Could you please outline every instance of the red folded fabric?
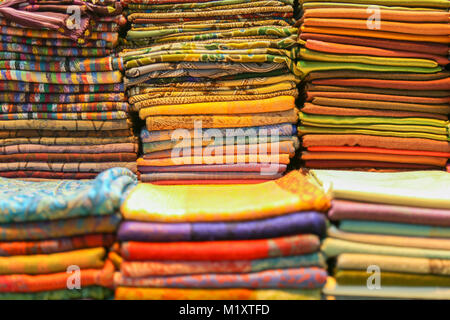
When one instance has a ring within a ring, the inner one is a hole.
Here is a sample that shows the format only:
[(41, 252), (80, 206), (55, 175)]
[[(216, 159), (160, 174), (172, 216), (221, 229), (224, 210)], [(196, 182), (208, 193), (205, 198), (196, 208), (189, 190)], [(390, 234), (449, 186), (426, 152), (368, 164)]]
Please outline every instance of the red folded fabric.
[(121, 256), (127, 261), (164, 260), (199, 261), (240, 260), (248, 260), (296, 255), (300, 255), (315, 252), (320, 248), (320, 239), (315, 235), (306, 234), (293, 236), (268, 239), (246, 240), (222, 241), (186, 242), (165, 243), (157, 242), (123, 242), (121, 246)]
[(0, 177), (9, 178), (25, 178), (48, 179), (94, 179), (99, 173), (94, 173), (60, 172), (34, 171), (0, 171)]
[(305, 160), (305, 166), (309, 168), (324, 169), (328, 169), (332, 168), (335, 169), (339, 168), (341, 169), (354, 168), (352, 169), (361, 168), (374, 168), (390, 169), (394, 169), (425, 170), (438, 170), (443, 168), (427, 165), (412, 164), (398, 163), (380, 162), (372, 161), (363, 161), (341, 160)]
[(391, 149), (380, 148), (362, 147), (335, 146), (312, 146), (307, 148), (308, 151), (315, 152), (351, 152), (374, 153), (390, 154), (407, 155), (427, 156), (440, 157), (445, 157), (450, 158), (450, 152), (437, 152), (429, 151), (413, 150)]

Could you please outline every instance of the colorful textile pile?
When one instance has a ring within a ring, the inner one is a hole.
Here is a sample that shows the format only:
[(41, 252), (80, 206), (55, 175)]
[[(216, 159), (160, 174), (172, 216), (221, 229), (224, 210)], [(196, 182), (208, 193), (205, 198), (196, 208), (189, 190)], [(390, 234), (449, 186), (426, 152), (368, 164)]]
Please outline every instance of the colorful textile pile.
[(332, 185), (334, 197), (328, 217), (339, 225), (329, 227), (327, 238), (322, 245), (322, 250), (327, 257), (337, 259), (333, 278), (323, 290), (326, 295), (337, 298), (383, 298), (450, 299), (450, 173), (442, 171), (424, 171), (385, 173), (316, 170), (312, 173), (326, 186)]
[(301, 157), (306, 167), (321, 169), (344, 169), (389, 171), (445, 169), (450, 153), (449, 123), (450, 105), (450, 72), (445, 70), (449, 63), (450, 23), (449, 0), (412, 1), (394, 0), (303, 0), (303, 12), (299, 37), (301, 45), (299, 66), (305, 85), (305, 104), (299, 115), (301, 123), (298, 129), (304, 149)]
[(121, 219), (119, 209), (127, 190), (136, 184), (136, 177), (126, 168), (114, 168), (100, 174), (96, 179), (81, 181), (37, 182), (0, 178), (0, 299), (103, 299), (112, 297), (114, 265), (107, 257), (107, 250), (115, 240), (115, 234)]
[(10, 178), (45, 179), (94, 179), (99, 172), (114, 167), (125, 167), (136, 172), (137, 138), (133, 136), (128, 112), (129, 106), (124, 94), (122, 79), (123, 64), (114, 49), (118, 43), (118, 28), (125, 18), (121, 16), (122, 8), (119, 2), (112, 0), (101, 1), (83, 0), (48, 1), (44, 0), (0, 0), (0, 176)]
[(121, 211), (125, 221), (119, 226), (118, 239), (121, 243), (118, 251), (122, 259), (119, 272), (115, 273), (116, 299), (319, 299), (321, 290), (327, 278), (324, 259), (319, 251), (320, 239), (326, 231), (326, 216), (322, 213), (329, 209), (330, 201), (311, 177), (294, 170), (283, 178), (259, 184), (200, 186), (163, 186), (151, 184), (139, 184), (130, 194), (123, 204)]
[(295, 107), (295, 99), (298, 95), (299, 73), (293, 60), (298, 54), (297, 38), (298, 30), (294, 25), (292, 0), (274, 0), (268, 1), (246, 0), (191, 1), (177, 0), (130, 0), (127, 9), (128, 20), (132, 25), (123, 44), (125, 50), (120, 54), (124, 59), (126, 72), (125, 81), (130, 104), (146, 124), (141, 133), (143, 148), (143, 157), (137, 160), (141, 181), (159, 184), (206, 184), (255, 183), (280, 178), (299, 145), (295, 125), (298, 120), (298, 113)]

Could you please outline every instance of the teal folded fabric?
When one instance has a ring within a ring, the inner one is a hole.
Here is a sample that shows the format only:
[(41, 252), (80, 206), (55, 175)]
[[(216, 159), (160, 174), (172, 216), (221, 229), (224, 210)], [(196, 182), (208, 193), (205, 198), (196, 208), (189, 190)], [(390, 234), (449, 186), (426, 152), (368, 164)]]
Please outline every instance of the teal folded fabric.
[(349, 232), (365, 233), (390, 235), (407, 236), (425, 237), (446, 238), (450, 238), (450, 227), (440, 227), (421, 225), (417, 225), (397, 223), (370, 221), (342, 220), (340, 223), (339, 229)]

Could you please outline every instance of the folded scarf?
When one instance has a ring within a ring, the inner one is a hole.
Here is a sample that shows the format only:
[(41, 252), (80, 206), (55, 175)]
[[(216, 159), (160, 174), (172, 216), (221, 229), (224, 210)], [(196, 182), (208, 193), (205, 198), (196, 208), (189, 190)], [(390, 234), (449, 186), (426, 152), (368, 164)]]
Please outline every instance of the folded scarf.
[(441, 209), (448, 209), (450, 205), (450, 194), (446, 191), (450, 189), (450, 176), (445, 172), (436, 171), (428, 172), (381, 173), (353, 172), (344, 172), (328, 170), (314, 170), (313, 173), (322, 183), (332, 183), (334, 195), (336, 199), (340, 199), (396, 205), (401, 205)]
[[(121, 219), (120, 215), (114, 215), (110, 214), (107, 216), (94, 216), (81, 218), (63, 219), (50, 221), (45, 217), (47, 221), (36, 222), (16, 223), (0, 224), (0, 241), (19, 241), (42, 240), (83, 235), (93, 233), (112, 233), (116, 231)], [(51, 207), (46, 206), (46, 213), (52, 213), (51, 209), (58, 213), (58, 210)], [(60, 183), (60, 181), (50, 182), (38, 182), (42, 185), (54, 183)], [(25, 183), (30, 183), (32, 182), (22, 181)], [(40, 217), (42, 220), (45, 216)], [(58, 198), (55, 196), (53, 200)], [(37, 205), (36, 202), (32, 204)]]
[(69, 94), (79, 93), (106, 92), (113, 93), (111, 92), (120, 93), (124, 92), (124, 87), (123, 83), (107, 84), (78, 85), (66, 85), (50, 84), (38, 83), (24, 82), (4, 80), (0, 80), (0, 89), (3, 91), (18, 92), (22, 93), (26, 92), (35, 94), (39, 93), (50, 94), (60, 93)]
[(383, 245), (368, 244), (349, 241), (330, 238), (326, 238), (322, 243), (321, 250), (328, 258), (335, 257), (345, 253), (373, 254), (378, 255), (397, 256), (436, 259), (443, 259), (447, 260), (450, 259), (450, 251), (446, 250), (400, 247), (390, 246), (389, 244)]
[[(333, 42), (326, 42), (314, 40), (307, 40), (305, 47), (312, 52), (328, 53), (335, 54), (345, 54), (347, 59), (351, 59), (354, 63), (359, 59), (353, 59), (355, 55), (364, 55), (368, 61), (370, 57), (385, 57), (389, 64), (392, 64), (397, 59), (389, 59), (390, 57), (395, 58), (408, 58), (407, 61), (412, 64), (414, 60), (408, 60), (414, 58), (432, 60), (440, 65), (444, 66), (450, 63), (449, 59), (441, 56), (422, 53), (416, 53), (405, 51), (383, 49), (352, 45), (332, 43)], [(374, 61), (384, 61), (381, 59), (371, 59)], [(317, 61), (317, 56), (312, 59)]]
[[(239, 137), (254, 136), (261, 136), (265, 134), (272, 133), (275, 135), (284, 136), (291, 136), (296, 134), (296, 126), (292, 124), (286, 123), (281, 124), (264, 126), (254, 127), (244, 127), (237, 130), (218, 129), (214, 130), (221, 133), (223, 137), (227, 137), (232, 138), (237, 137), (238, 140)], [(140, 137), (143, 143), (148, 143), (158, 141), (172, 140), (174, 130), (150, 131), (144, 127), (141, 131)], [(204, 129), (199, 130), (198, 128), (195, 130), (186, 130), (192, 136), (194, 136), (194, 132), (200, 133), (203, 138), (208, 131)]]
[(448, 51), (448, 45), (439, 43), (406, 41), (404, 40), (383, 39), (363, 37), (359, 37), (350, 35), (338, 35), (333, 33), (329, 34), (302, 32), (299, 36), (300, 39), (305, 41), (310, 40), (326, 41), (334, 43), (349, 44), (385, 49), (402, 50), (417, 53), (423, 53), (444, 56), (446, 56)]
[[(389, 272), (384, 270), (380, 274), (380, 282), (385, 286), (392, 286), (399, 285), (407, 287), (450, 287), (450, 277), (437, 275), (427, 275), (419, 274), (421, 275)], [(367, 283), (367, 279), (368, 273), (365, 271), (340, 270), (336, 272), (335, 277), (336, 281), (341, 285), (363, 285)]]
[(352, 242), (380, 245), (387, 245), (397, 247), (422, 248), (427, 249), (450, 250), (450, 239), (440, 238), (433, 238), (411, 237), (397, 236), (385, 235), (369, 234), (346, 232), (340, 230), (333, 226), (328, 229), (328, 235), (329, 237)]
[[(197, 120), (202, 122), (203, 127), (208, 128), (226, 128), (249, 127), (273, 125), (287, 123), (296, 123), (298, 117), (296, 109), (289, 109), (291, 110), (280, 112), (271, 112), (255, 114), (211, 115), (178, 116), (153, 116), (146, 119), (147, 130), (173, 130), (182, 128), (185, 129), (194, 129), (194, 124)], [(1, 121), (0, 123), (0, 129), (2, 126)]]
[(93, 299), (102, 300), (110, 298), (114, 295), (114, 291), (108, 288), (101, 287), (97, 286), (91, 286), (87, 287), (84, 287), (80, 289), (71, 289), (57, 290), (36, 292), (20, 293), (0, 293), (0, 299), (3, 300), (56, 300), (79, 299)]
[(13, 130), (30, 129), (30, 128), (42, 130), (58, 130), (89, 131), (112, 130), (121, 130), (131, 128), (131, 123), (128, 119), (110, 120), (56, 120), (50, 119), (51, 120), (42, 119), (21, 119), (19, 120), (0, 120), (0, 130)]
[(90, 72), (81, 73), (81, 72), (74, 73), (74, 72), (69, 73), (61, 72), (58, 73), (31, 71), (11, 70), (1, 69), (0, 74), (2, 79), (17, 81), (26, 81), (38, 83), (61, 84), (110, 84), (117, 83), (122, 81), (122, 75), (120, 71)]
[(68, 180), (73, 179), (77, 180), (94, 179), (99, 173), (91, 173), (69, 172), (59, 172), (37, 171), (0, 171), (0, 177), (6, 178), (10, 178), (19, 179), (26, 181), (42, 182), (43, 181), (56, 179), (61, 180)]
[(306, 161), (311, 160), (338, 160), (369, 161), (398, 163), (419, 164), (441, 167), (445, 167), (447, 162), (448, 157), (442, 157), (407, 155), (397, 155), (373, 153), (365, 153), (357, 152), (359, 153), (349, 152), (313, 152), (307, 151), (302, 153), (302, 159)]
[(375, 290), (368, 288), (366, 284), (361, 286), (349, 285), (337, 285), (334, 281), (327, 284), (323, 290), (323, 294), (327, 295), (347, 298), (348, 297), (353, 297), (365, 299), (369, 298), (390, 299), (430, 299), (434, 300), (439, 299), (446, 300), (450, 299), (450, 291), (443, 288), (431, 287), (422, 287), (392, 286), (383, 286), (379, 289)]
[(287, 165), (285, 164), (231, 164), (193, 165), (171, 166), (166, 166), (162, 167), (158, 166), (138, 166), (139, 172), (144, 173), (153, 173), (151, 172), (160, 173), (167, 172), (171, 173), (180, 172), (198, 172), (196, 173), (205, 172), (242, 172), (253, 173), (257, 172), (261, 173), (266, 172), (270, 172), (269, 169), (273, 173), (280, 173), (286, 171)]
[(115, 242), (115, 234), (88, 234), (90, 235), (84, 235), (50, 240), (28, 241), (0, 242), (0, 256), (32, 255), (43, 254), (48, 254), (75, 250), (80, 249), (98, 247), (109, 247)]
[(182, 261), (210, 261), (233, 260), (248, 260), (289, 256), (307, 254), (318, 251), (320, 244), (319, 238), (315, 235), (309, 235), (307, 234), (294, 236), (268, 239), (250, 240), (220, 241), (198, 242), (132, 242), (123, 242), (120, 249), (121, 256), (126, 260), (137, 261), (157, 260)]
[(151, 242), (160, 241), (198, 241), (229, 240), (234, 239), (239, 240), (265, 238), (271, 238), (289, 235), (311, 233), (322, 237), (325, 233), (326, 227), (326, 221), (324, 215), (320, 213), (310, 212), (300, 212), (292, 214), (260, 220), (244, 222), (230, 222), (194, 223), (157, 223), (126, 221), (121, 224), (118, 233), (118, 239), (121, 241), (147, 241)]
[(116, 167), (130, 170), (132, 172), (137, 172), (135, 161), (131, 162), (73, 162), (69, 163), (65, 162), (53, 162), (49, 163), (41, 162), (18, 162), (0, 163), (0, 172), (9, 171), (38, 171), (61, 172), (85, 172), (94, 173), (92, 172), (100, 173), (108, 169), (114, 168)]
[[(395, 6), (427, 8), (449, 8), (450, 4), (444, 0), (412, 0), (414, 1), (408, 0), (333, 0), (334, 3), (348, 3), (363, 4), (378, 5)], [(328, 0), (302, 0), (303, 3), (320, 2), (328, 2)]]
[(304, 135), (302, 138), (303, 146), (308, 148), (318, 146), (348, 146), (355, 147), (357, 146), (375, 148), (395, 149), (406, 150), (419, 150), (437, 152), (450, 152), (450, 142), (442, 141), (437, 141), (428, 139), (412, 138), (386, 137), (378, 136), (350, 134), (346, 135), (329, 135), (325, 134), (323, 135)]
[(378, 255), (350, 254), (341, 254), (337, 260), (337, 268), (343, 270), (366, 270), (371, 265), (378, 265), (383, 272), (396, 272), (426, 275), (450, 275), (450, 261), (446, 260), (405, 257), (386, 256)]
[(363, 55), (359, 52), (352, 54), (351, 50), (345, 55), (334, 54), (311, 50), (304, 48), (300, 48), (300, 57), (307, 60), (329, 62), (347, 62), (371, 65), (392, 66), (419, 68), (423, 68), (425, 74), (426, 73), (425, 68), (429, 68), (436, 72), (441, 71), (437, 62), (427, 59), (405, 58), (400, 58), (368, 55), (370, 54)]
[(129, 188), (135, 186), (136, 178), (128, 169), (115, 168), (102, 173), (93, 181), (66, 181), (39, 183), (27, 182), (15, 180), (0, 179), (2, 187), (0, 194), (0, 223), (35, 221), (43, 221), (81, 217), (85, 217), (93, 215), (111, 215), (117, 212), (121, 203), (123, 194)]
[(132, 278), (141, 278), (153, 276), (185, 275), (206, 274), (230, 274), (234, 274), (254, 272), (258, 272), (266, 270), (282, 269), (304, 267), (325, 267), (325, 262), (321, 253), (311, 253), (313, 254), (276, 258), (272, 258), (252, 260), (224, 261), (146, 261), (142, 262), (134, 261), (123, 261), (120, 266), (120, 271), (123, 277)]
[[(70, 280), (71, 273), (61, 269), (61, 272), (55, 273), (31, 275), (23, 274), (1, 275), (0, 278), (0, 292), (10, 293), (17, 292), (25, 293), (28, 292), (37, 292), (67, 289), (68, 280)], [(113, 287), (113, 282), (114, 266), (111, 261), (106, 261), (102, 269), (82, 268), (80, 272), (80, 281), (84, 287), (94, 286)]]
[(443, 226), (450, 227), (450, 223), (449, 219), (450, 215), (450, 210), (422, 208), (407, 206), (399, 206), (367, 203), (361, 202), (341, 200), (333, 200), (331, 208), (328, 213), (328, 217), (334, 221), (348, 219), (361, 220), (382, 221), (398, 223), (403, 223), (423, 225)]
[(280, 112), (289, 110), (295, 108), (295, 101), (294, 97), (288, 96), (281, 96), (273, 98), (260, 100), (238, 101), (207, 103), (182, 104), (178, 105), (155, 106), (148, 108), (141, 108), (139, 111), (139, 115), (141, 119), (146, 119), (147, 117), (165, 115), (204, 115), (215, 114), (219, 115), (246, 114), (253, 114), (271, 112)]
[(120, 273), (115, 273), (114, 282), (116, 286), (141, 287), (187, 288), (248, 288), (252, 289), (275, 288), (314, 289), (323, 287), (326, 281), (327, 275), (325, 269), (314, 267), (308, 268), (300, 268), (277, 270), (270, 270), (246, 274), (212, 274), (158, 277), (138, 278), (129, 278), (125, 277)]
[[(449, 15), (448, 12), (436, 11), (425, 11), (425, 10), (417, 12), (413, 11), (407, 11), (395, 9), (390, 9), (380, 8), (380, 13), (383, 17), (383, 21), (397, 21), (412, 22), (414, 23), (418, 21), (425, 22), (436, 22), (434, 23), (442, 22), (447, 23), (449, 19)], [(367, 19), (368, 13), (366, 9), (352, 8), (305, 8), (303, 16), (305, 19), (312, 18), (333, 18), (356, 19)]]
[[(36, 162), (57, 163), (63, 163), (67, 164), (74, 163), (105, 162), (118, 163), (130, 163), (137, 160), (137, 153), (112, 153), (88, 154), (66, 153), (23, 153), (25, 154), (1, 155), (0, 153), (0, 162), (4, 163), (6, 162), (31, 163)], [(121, 167), (126, 167), (122, 165)]]
[[(119, 153), (137, 153), (139, 147), (134, 143), (107, 143), (96, 145), (94, 149), (91, 143), (84, 145), (49, 145), (39, 144), (26, 143), (22, 144), (7, 144), (0, 147), (0, 154), (3, 155), (37, 153), (45, 153), (60, 154), (64, 153), (77, 154), (86, 154)], [(115, 130), (110, 132), (116, 132)]]
[(118, 287), (115, 292), (115, 300), (198, 300), (196, 299), (204, 300), (306, 300), (320, 300), (320, 290), (288, 290), (290, 289), (278, 290), (226, 289), (189, 289), (167, 288), (140, 288)]
[(45, 274), (59, 272), (64, 272), (66, 278), (67, 276), (66, 270), (69, 266), (76, 265), (82, 269), (98, 269), (103, 267), (105, 255), (106, 253), (104, 248), (93, 248), (89, 249), (83, 249), (66, 252), (41, 255), (13, 256), (9, 257), (0, 257), (0, 275), (6, 275), (29, 274)]
[[(185, 186), (169, 187), (140, 184), (131, 191), (121, 208), (122, 215), (127, 220), (149, 221), (156, 222), (191, 222), (236, 221), (262, 219), (292, 212), (313, 210), (323, 212), (329, 208), (329, 199), (310, 177), (297, 171), (293, 171), (282, 178), (278, 180), (257, 185), (211, 186), (207, 187), (199, 186)], [(195, 202), (187, 202), (188, 199), (195, 199)], [(225, 193), (228, 201), (223, 202)], [(203, 196), (207, 190), (208, 198)], [(277, 199), (274, 203), (269, 199)]]
[(357, 232), (379, 234), (406, 236), (445, 238), (450, 238), (450, 227), (442, 227), (422, 225), (405, 224), (375, 221), (359, 220), (341, 220), (339, 228), (342, 230), (348, 232)]
[(305, 160), (305, 167), (309, 168), (320, 169), (325, 169), (332, 170), (330, 169), (343, 170), (369, 171), (392, 172), (411, 171), (426, 170), (442, 170), (442, 167), (430, 165), (418, 164), (403, 163), (393, 162), (371, 161), (361, 160)]
[[(267, 164), (267, 163), (276, 165), (283, 164), (289, 164), (290, 158), (288, 154), (277, 154), (275, 149), (270, 154), (266, 154), (265, 150), (259, 150), (261, 153), (251, 154), (228, 154), (230, 153), (229, 149), (225, 149), (225, 154), (220, 154), (209, 156), (208, 153), (204, 155), (195, 155), (200, 150), (196, 148), (194, 150), (194, 155), (192, 155), (178, 157), (178, 152), (184, 149), (178, 151), (176, 147), (172, 153), (171, 158), (153, 159), (145, 160), (147, 159), (140, 158), (136, 161), (138, 166), (147, 166), (151, 167), (154, 166), (158, 167), (177, 166), (199, 164), (257, 164), (255, 163)], [(1, 170), (1, 163), (0, 165), (0, 172)]]
[(411, 150), (391, 149), (381, 148), (359, 147), (353, 147), (341, 146), (343, 147), (335, 146), (314, 146), (312, 147), (307, 147), (308, 151), (317, 152), (338, 152), (371, 153), (382, 154), (405, 155), (430, 156), (433, 157), (445, 157), (450, 158), (450, 153), (446, 152), (435, 152), (431, 151)]
[(195, 180), (250, 180), (273, 179), (277, 179), (282, 177), (282, 173), (278, 172), (278, 170), (273, 168), (269, 168), (266, 173), (262, 172), (193, 172), (184, 172), (142, 173), (140, 177), (142, 182), (151, 182), (181, 180), (179, 181), (188, 180), (188, 181)]

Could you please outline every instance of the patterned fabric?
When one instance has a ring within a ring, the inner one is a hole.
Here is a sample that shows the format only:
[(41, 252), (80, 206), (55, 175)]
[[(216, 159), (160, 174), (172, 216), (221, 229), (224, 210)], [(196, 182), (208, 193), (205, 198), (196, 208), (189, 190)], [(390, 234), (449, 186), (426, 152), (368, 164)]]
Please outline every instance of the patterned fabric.
[(158, 277), (140, 278), (129, 278), (123, 277), (120, 273), (116, 273), (114, 280), (116, 286), (141, 287), (164, 287), (169, 288), (173, 287), (188, 288), (285, 288), (311, 289), (320, 288), (325, 284), (327, 275), (326, 270), (315, 267), (309, 268), (300, 268), (280, 270), (272, 270), (246, 274), (209, 274), (207, 275)]
[(134, 278), (140, 278), (156, 276), (207, 274), (245, 273), (276, 269), (282, 269), (302, 267), (310, 267), (314, 266), (325, 267), (325, 261), (320, 253), (311, 253), (313, 254), (276, 258), (272, 258), (252, 260), (224, 261), (146, 261), (142, 262), (132, 261), (123, 261), (120, 266), (121, 275), (129, 279)]
[(110, 298), (114, 295), (114, 291), (110, 289), (98, 286), (90, 286), (88, 287), (84, 287), (80, 289), (73, 289), (55, 290), (38, 292), (28, 293), (0, 293), (0, 299), (3, 300), (57, 300), (80, 299), (95, 299), (102, 300)]
[[(92, 215), (110, 215), (118, 211), (124, 193), (136, 184), (136, 178), (130, 171), (125, 169), (115, 168), (102, 173), (94, 181), (70, 181), (39, 183), (23, 182), (16, 180), (1, 179), (2, 188), (0, 194), (0, 223), (53, 220), (65, 218), (84, 217)], [(26, 193), (20, 192), (26, 189)]]

